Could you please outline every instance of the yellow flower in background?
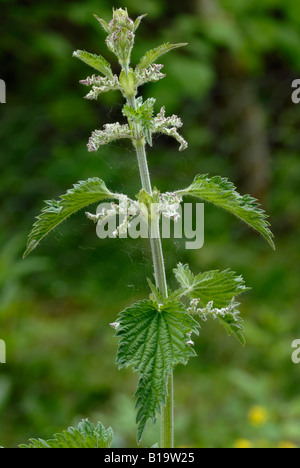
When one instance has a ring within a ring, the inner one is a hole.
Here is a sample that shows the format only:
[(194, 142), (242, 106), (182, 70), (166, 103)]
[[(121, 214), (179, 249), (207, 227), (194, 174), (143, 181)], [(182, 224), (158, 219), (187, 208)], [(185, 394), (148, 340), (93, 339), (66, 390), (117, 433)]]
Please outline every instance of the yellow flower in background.
[(287, 448), (298, 448), (294, 443), (287, 441), (282, 441), (278, 444), (278, 448), (286, 449)]
[(239, 439), (235, 441), (234, 446), (235, 449), (249, 449), (253, 448), (252, 442), (246, 439)]
[(267, 409), (261, 406), (254, 406), (249, 410), (248, 415), (248, 419), (250, 423), (254, 426), (262, 426), (268, 421), (269, 417), (269, 413)]

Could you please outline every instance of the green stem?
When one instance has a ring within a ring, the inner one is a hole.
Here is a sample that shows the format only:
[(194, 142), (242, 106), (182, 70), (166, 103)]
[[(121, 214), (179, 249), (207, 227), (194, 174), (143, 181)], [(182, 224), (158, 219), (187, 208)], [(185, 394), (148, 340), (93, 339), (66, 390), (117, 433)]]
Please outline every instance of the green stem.
[[(164, 297), (167, 298), (168, 294), (166, 277), (163, 253), (160, 233), (159, 220), (159, 215), (156, 219), (152, 220), (151, 233), (150, 240), (155, 278), (156, 286)], [(174, 408), (173, 385), (173, 373), (170, 373), (168, 379), (166, 404), (161, 409), (161, 448), (174, 448)], [(146, 191), (152, 195), (152, 189), (146, 153), (145, 146), (145, 140), (142, 134), (140, 126), (136, 126), (134, 130), (136, 140), (134, 144), (135, 145), (142, 187)], [(135, 98), (128, 99), (129, 104), (135, 108), (136, 104)]]
[[(152, 220), (151, 233), (150, 240), (153, 262), (156, 286), (160, 291), (163, 296), (167, 298), (168, 294), (163, 254), (161, 241), (159, 223), (159, 217)], [(145, 149), (145, 144), (143, 139), (135, 143), (141, 180), (143, 189), (152, 195), (152, 190), (149, 171), (148, 166)]]
[(141, 181), (142, 183), (142, 188), (147, 192), (152, 195), (152, 189), (149, 172), (148, 165), (145, 148), (145, 143), (143, 138), (135, 142), (135, 146), (136, 150), (139, 169)]
[(174, 403), (173, 380), (173, 371), (169, 376), (168, 380), (166, 406), (162, 407), (161, 422), (161, 448), (174, 448)]

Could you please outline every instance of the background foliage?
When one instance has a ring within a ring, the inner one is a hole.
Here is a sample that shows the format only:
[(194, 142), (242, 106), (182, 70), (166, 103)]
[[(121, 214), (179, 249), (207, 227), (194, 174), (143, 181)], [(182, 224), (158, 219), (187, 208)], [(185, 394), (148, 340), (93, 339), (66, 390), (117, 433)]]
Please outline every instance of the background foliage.
[[(149, 12), (138, 32), (134, 56), (136, 62), (147, 49), (165, 42), (189, 42), (189, 46), (163, 57), (167, 78), (145, 88), (146, 97), (157, 97), (157, 111), (165, 104), (168, 114), (177, 112), (184, 121), (183, 134), (191, 146), (183, 153), (178, 153), (177, 144), (165, 137), (156, 137), (149, 158), (153, 183), (164, 191), (187, 187), (197, 173), (218, 174), (233, 181), (241, 193), (250, 193), (261, 200), (265, 209), (270, 213), (277, 246), (276, 254), (264, 242), (226, 214), (206, 205), (205, 246), (199, 251), (185, 251), (182, 241), (164, 241), (168, 275), (178, 262), (189, 263), (193, 271), (228, 268), (241, 274), (252, 289), (243, 299), (242, 314), (246, 318), (246, 349), (213, 323), (203, 325), (195, 346), (198, 356), (192, 359), (188, 367), (178, 366), (176, 373), (176, 445), (193, 447), (291, 446), (300, 444), (300, 398), (298, 393), (300, 368), (291, 362), (291, 341), (299, 337), (299, 220), (300, 186), (299, 139), (300, 108), (291, 103), (291, 82), (300, 75), (300, 2), (295, 0), (189, 0), (185, 2), (160, 0), (110, 2), (106, 0), (66, 1), (1, 0), (1, 78), (7, 82), (7, 103), (0, 108), (1, 167), (0, 300), (0, 337), (7, 343), (7, 364), (0, 367), (0, 445), (13, 447), (31, 437), (47, 438), (85, 417), (114, 427), (117, 446), (136, 446), (133, 395), (137, 378), (130, 369), (118, 371), (115, 362), (117, 342), (109, 325), (121, 309), (148, 294), (145, 276), (151, 276), (150, 250), (147, 241), (98, 240), (94, 228), (81, 212), (57, 229), (31, 257), (23, 261), (21, 257), (33, 219), (41, 209), (44, 199), (56, 198), (79, 180), (97, 176), (103, 179), (111, 189), (134, 195), (140, 186), (135, 156), (130, 143), (119, 143), (104, 147), (96, 154), (87, 152), (86, 143), (91, 131), (120, 119), (122, 101), (117, 93), (104, 94), (99, 103), (81, 99), (86, 90), (77, 82), (90, 74), (87, 66), (72, 58), (72, 51), (79, 48), (102, 54), (113, 61), (114, 57), (104, 48), (104, 34), (91, 14), (110, 19), (112, 6), (127, 7), (133, 17)], [(148, 427), (144, 445), (157, 442), (158, 428)]]

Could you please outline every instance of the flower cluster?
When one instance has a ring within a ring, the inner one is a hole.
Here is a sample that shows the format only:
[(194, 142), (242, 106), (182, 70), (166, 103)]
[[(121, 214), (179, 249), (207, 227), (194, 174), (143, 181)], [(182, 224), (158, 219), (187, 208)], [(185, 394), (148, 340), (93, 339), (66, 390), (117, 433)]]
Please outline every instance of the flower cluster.
[(145, 15), (138, 17), (136, 21), (133, 21), (128, 15), (127, 9), (120, 9), (122, 8), (113, 11), (113, 18), (108, 24), (100, 18), (96, 17), (104, 29), (108, 34), (106, 41), (108, 49), (114, 53), (118, 57), (121, 67), (128, 71), (132, 49), (134, 44), (135, 34), (134, 34), (142, 19)]
[(168, 193), (160, 194), (159, 197), (159, 210), (165, 217), (173, 219), (176, 222), (180, 217), (180, 205), (182, 201), (182, 197), (181, 197), (174, 193), (166, 192)]
[(117, 237), (126, 233), (131, 226), (131, 221), (137, 217), (149, 227), (152, 216), (161, 215), (176, 221), (180, 218), (180, 214), (179, 210), (182, 199), (178, 195), (171, 193), (167, 193), (163, 194), (158, 194), (159, 203), (151, 203), (148, 205), (142, 200), (135, 201), (122, 194), (114, 194), (114, 197), (118, 200), (119, 204), (112, 202), (109, 208), (102, 208), (102, 210), (96, 214), (92, 214), (86, 211), (86, 216), (91, 220), (96, 223), (100, 222), (111, 217), (119, 216), (119, 225), (113, 233), (113, 237)]
[(120, 323), (118, 322), (113, 322), (109, 324), (113, 329), (117, 330), (117, 329), (120, 325)]
[(132, 139), (131, 130), (127, 124), (122, 125), (119, 123), (112, 124), (108, 124), (104, 125), (104, 130), (96, 130), (92, 133), (87, 146), (90, 152), (98, 150), (101, 145), (104, 145), (116, 140), (121, 139)]
[(179, 134), (177, 130), (183, 126), (182, 121), (178, 116), (174, 115), (170, 117), (165, 117), (165, 107), (162, 107), (160, 112), (154, 120), (154, 132), (158, 133), (162, 133), (175, 138), (180, 144), (179, 152), (185, 150), (188, 146), (188, 144), (184, 138)]
[(126, 233), (130, 226), (130, 221), (138, 215), (139, 215), (141, 211), (139, 203), (130, 199), (125, 195), (119, 195), (119, 205), (114, 205), (116, 209), (116, 213), (120, 215), (122, 221), (114, 232), (112, 236), (117, 237), (122, 234)]
[(215, 319), (219, 318), (224, 318), (230, 314), (235, 322), (239, 322), (239, 312), (237, 309), (238, 304), (236, 303), (234, 297), (229, 306), (222, 308), (213, 308), (213, 301), (211, 301), (203, 308), (198, 306), (201, 299), (197, 298), (190, 301), (190, 307), (186, 310), (193, 314), (198, 314), (203, 321), (207, 321), (208, 317)]
[(144, 103), (142, 97), (135, 99), (138, 87), (148, 82), (156, 82), (167, 76), (161, 72), (163, 65), (154, 63), (159, 57), (167, 52), (185, 44), (164, 44), (146, 53), (134, 71), (130, 66), (131, 54), (135, 38), (135, 33), (145, 15), (139, 16), (134, 22), (128, 15), (127, 9), (113, 9), (113, 18), (109, 23), (95, 15), (97, 19), (107, 34), (106, 42), (108, 47), (117, 57), (122, 68), (120, 76), (114, 75), (110, 64), (101, 56), (82, 51), (75, 51), (73, 55), (102, 73), (104, 77), (93, 75), (84, 80), (80, 80), (81, 84), (93, 87), (84, 98), (91, 100), (96, 100), (100, 94), (110, 91), (119, 90), (127, 100), (122, 113), (128, 120), (128, 125), (122, 125), (118, 123), (105, 125), (103, 130), (95, 130), (90, 137), (88, 144), (88, 151), (97, 151), (100, 146), (122, 138), (128, 138), (135, 141), (144, 139), (152, 147), (152, 134), (161, 133), (175, 138), (180, 144), (180, 152), (189, 147), (184, 138), (178, 133), (178, 129), (182, 127), (182, 120), (177, 116), (166, 117), (164, 106), (156, 117), (154, 117), (154, 106), (155, 98), (147, 99)]
[(133, 201), (125, 195), (121, 194), (115, 194), (115, 197), (119, 199), (119, 206), (112, 201), (110, 209), (104, 208), (98, 213), (94, 215), (86, 211), (86, 216), (91, 220), (96, 223), (110, 217), (119, 215), (120, 219), (120, 223), (116, 230), (113, 233), (113, 237), (118, 237), (118, 236), (126, 233), (130, 226), (130, 221), (137, 216), (143, 212), (140, 205), (137, 201)]
[(169, 117), (165, 117), (165, 107), (163, 107), (158, 115), (154, 119), (153, 116), (155, 99), (149, 98), (144, 103), (142, 97), (139, 97), (136, 101), (136, 107), (134, 108), (127, 103), (123, 108), (123, 115), (126, 116), (131, 124), (135, 123), (142, 127), (142, 133), (148, 143), (152, 147), (152, 135), (155, 133), (160, 133), (172, 136), (181, 144), (179, 150), (182, 151), (187, 148), (188, 144), (181, 135), (176, 131), (183, 126), (181, 119), (176, 114)]
[[(124, 91), (117, 75), (114, 75), (112, 78), (93, 75), (84, 80), (80, 80), (80, 83), (87, 86), (92, 86), (92, 90), (84, 97), (87, 99), (97, 99), (100, 93), (118, 90), (122, 92)], [(161, 73), (161, 69), (165, 66), (160, 64), (151, 64), (148, 68), (140, 70), (138, 66), (134, 72), (135, 91), (140, 86), (146, 83), (151, 82), (156, 82), (166, 77), (166, 74)]]
[(166, 77), (166, 74), (161, 73), (161, 71), (164, 66), (165, 65), (157, 64), (153, 64), (148, 67), (148, 68), (140, 70), (139, 67), (136, 68), (135, 73), (135, 78), (137, 87), (149, 82), (156, 82), (165, 77)]
[(92, 90), (84, 97), (91, 100), (97, 99), (100, 93), (104, 93), (110, 91), (119, 90), (121, 89), (118, 77), (117, 75), (114, 75), (113, 79), (93, 75), (92, 77), (89, 77), (85, 80), (81, 80), (80, 83), (87, 86), (92, 86)]
[(188, 341), (185, 343), (190, 347), (194, 346), (194, 343), (191, 338), (192, 332), (191, 332), (187, 334)]

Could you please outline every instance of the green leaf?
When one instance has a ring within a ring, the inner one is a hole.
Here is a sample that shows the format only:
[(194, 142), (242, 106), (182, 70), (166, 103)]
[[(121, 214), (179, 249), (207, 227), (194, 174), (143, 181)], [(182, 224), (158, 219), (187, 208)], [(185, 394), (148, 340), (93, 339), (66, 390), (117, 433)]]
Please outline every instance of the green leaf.
[(99, 17), (95, 14), (93, 15), (98, 22), (99, 20), (99, 22), (106, 33), (107, 32), (109, 34), (111, 33), (111, 29), (109, 25), (106, 21)]
[(24, 258), (33, 250), (36, 248), (39, 243), (48, 233), (71, 215), (83, 208), (91, 204), (105, 199), (114, 198), (114, 196), (107, 188), (104, 182), (98, 178), (93, 178), (75, 184), (72, 189), (68, 190), (66, 194), (62, 195), (58, 201), (53, 200), (45, 201), (46, 205), (38, 217), (28, 238), (27, 248), (24, 254)]
[(166, 53), (174, 49), (185, 46), (188, 44), (186, 43), (181, 43), (175, 44), (165, 43), (152, 50), (149, 51), (143, 56), (138, 65), (139, 70), (145, 69), (151, 65), (153, 63), (161, 56)]
[(144, 18), (149, 14), (144, 14), (140, 16), (135, 20), (134, 25), (134, 33), (137, 30), (143, 18)]
[[(165, 300), (164, 296), (160, 293), (159, 289), (153, 284), (149, 278), (147, 278), (147, 281), (151, 291), (151, 293), (149, 296), (151, 301), (159, 303), (163, 303)], [(171, 291), (169, 287), (168, 290), (168, 301), (179, 301), (182, 296), (185, 295), (185, 291), (183, 289), (179, 289), (174, 291)]]
[(28, 445), (24, 444), (20, 445), (19, 448), (109, 448), (113, 438), (113, 433), (111, 428), (107, 429), (99, 422), (96, 426), (86, 419), (85, 419), (80, 422), (76, 428), (70, 427), (65, 431), (54, 435), (54, 438), (46, 441), (42, 439), (30, 439)]
[(239, 304), (235, 300), (236, 297), (250, 289), (246, 287), (243, 278), (228, 270), (222, 272), (215, 270), (201, 273), (196, 276), (191, 272), (188, 265), (179, 264), (174, 271), (177, 280), (182, 288), (182, 295), (188, 296), (191, 299), (195, 299), (199, 300), (192, 311), (197, 314), (206, 319), (210, 316), (219, 320), (223, 325), (229, 335), (233, 334), (244, 347), (245, 339), (243, 335), (244, 328), (241, 324), (242, 320), (238, 308)]
[(154, 121), (153, 119), (155, 99), (153, 98), (149, 98), (144, 103), (142, 97), (139, 97), (136, 101), (136, 109), (127, 104), (124, 106), (122, 111), (124, 116), (127, 117), (130, 123), (133, 124), (133, 123), (140, 124), (142, 128), (144, 136), (148, 144), (152, 146), (152, 132), (154, 129)]
[(89, 53), (85, 51), (78, 50), (73, 53), (73, 57), (75, 57), (79, 59), (88, 65), (100, 72), (106, 76), (111, 79), (113, 78), (113, 73), (110, 64), (101, 56), (94, 54)]
[(213, 301), (214, 306), (220, 308), (228, 306), (232, 300), (234, 298), (250, 289), (246, 287), (243, 279), (241, 276), (237, 276), (234, 272), (227, 270), (221, 272), (216, 270), (201, 273), (196, 276), (191, 272), (188, 265), (179, 264), (176, 269), (174, 269), (175, 276), (186, 295), (192, 299), (200, 299), (201, 306), (206, 306), (209, 302)]
[(126, 309), (120, 314), (117, 335), (120, 339), (117, 360), (120, 368), (132, 366), (134, 371), (139, 372), (140, 378), (136, 394), (137, 404), (138, 442), (142, 437), (146, 423), (149, 418), (154, 422), (157, 415), (160, 411), (161, 405), (165, 405), (167, 393), (167, 379), (175, 365), (179, 363), (186, 364), (190, 356), (196, 355), (194, 351), (188, 344), (189, 336), (193, 332), (198, 334), (198, 324), (187, 312), (182, 303), (173, 301), (160, 304), (148, 300), (144, 300)]
[(152, 282), (148, 277), (147, 280), (147, 281), (151, 291), (150, 298), (151, 301), (159, 303), (163, 303), (165, 300), (164, 296), (162, 295), (158, 289)]
[[(227, 332), (228, 336), (234, 335), (242, 345), (243, 346), (245, 346), (246, 342), (243, 332), (244, 332), (244, 328), (242, 324), (241, 325), (242, 320), (240, 316), (239, 317), (239, 312), (235, 309), (234, 314), (227, 314), (223, 317), (218, 317), (219, 320), (222, 324)], [(238, 306), (238, 304), (235, 305)]]
[(247, 223), (251, 227), (260, 233), (275, 250), (275, 246), (273, 240), (274, 237), (269, 228), (270, 224), (267, 220), (268, 217), (264, 211), (260, 208), (257, 200), (248, 195), (241, 196), (236, 190), (235, 186), (225, 178), (218, 177), (218, 176), (209, 179), (207, 175), (198, 175), (187, 189), (181, 190), (175, 193), (181, 196), (187, 195), (199, 198), (203, 200), (214, 204), (230, 212), (240, 219)]

